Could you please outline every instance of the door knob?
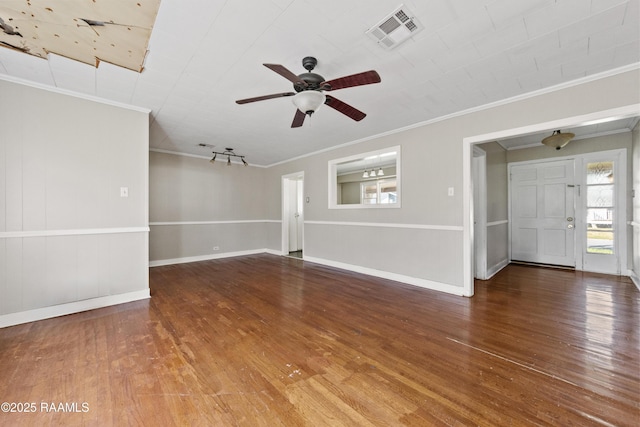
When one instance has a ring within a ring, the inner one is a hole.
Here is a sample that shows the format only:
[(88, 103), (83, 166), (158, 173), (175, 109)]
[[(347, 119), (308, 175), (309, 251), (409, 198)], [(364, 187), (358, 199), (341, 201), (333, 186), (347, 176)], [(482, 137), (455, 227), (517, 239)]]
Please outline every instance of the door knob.
[(569, 229), (573, 229), (574, 228), (573, 224), (568, 224), (567, 227)]

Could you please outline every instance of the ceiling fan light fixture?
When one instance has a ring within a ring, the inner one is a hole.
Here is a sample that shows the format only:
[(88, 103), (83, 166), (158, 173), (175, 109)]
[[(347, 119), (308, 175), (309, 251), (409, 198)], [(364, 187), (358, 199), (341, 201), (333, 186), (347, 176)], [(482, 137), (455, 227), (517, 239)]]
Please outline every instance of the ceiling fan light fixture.
[(293, 98), (293, 102), (296, 107), (302, 112), (309, 115), (313, 114), (321, 105), (325, 103), (326, 97), (322, 92), (314, 90), (306, 90), (297, 93)]
[(575, 137), (575, 133), (563, 133), (559, 130), (555, 130), (552, 135), (545, 138), (540, 142), (545, 145), (554, 148), (557, 150), (559, 150), (565, 146)]

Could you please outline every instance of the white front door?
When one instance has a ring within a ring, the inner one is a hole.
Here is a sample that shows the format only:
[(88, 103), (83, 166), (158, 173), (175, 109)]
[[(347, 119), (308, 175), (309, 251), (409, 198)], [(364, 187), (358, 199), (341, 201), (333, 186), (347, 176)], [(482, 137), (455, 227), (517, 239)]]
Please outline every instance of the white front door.
[(565, 160), (519, 165), (510, 165), (511, 236), (511, 260), (565, 266), (575, 267), (575, 193), (574, 160)]

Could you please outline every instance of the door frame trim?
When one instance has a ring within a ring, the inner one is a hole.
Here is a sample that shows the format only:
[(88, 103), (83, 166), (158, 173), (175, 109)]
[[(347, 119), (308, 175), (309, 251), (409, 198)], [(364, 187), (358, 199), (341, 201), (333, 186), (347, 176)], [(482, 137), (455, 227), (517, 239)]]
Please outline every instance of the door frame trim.
[(543, 132), (552, 129), (581, 126), (591, 122), (613, 118), (624, 118), (637, 116), (640, 109), (640, 103), (630, 105), (544, 122), (534, 124), (521, 127), (506, 129), (483, 134), (464, 137), (462, 141), (463, 184), (463, 295), (469, 297), (474, 295), (474, 273), (473, 262), (474, 258), (473, 237), (473, 193), (471, 171), (471, 165), (473, 152), (472, 147), (476, 144), (484, 143), (531, 133)]
[[(487, 268), (488, 270), (487, 254), (488, 250), (487, 243), (487, 193), (486, 170), (486, 163), (487, 153), (479, 147), (474, 146), (473, 151), (472, 170), (474, 182), (473, 181), (474, 194), (473, 213), (475, 229), (473, 237), (474, 241), (473, 246), (476, 251), (474, 261), (474, 274), (476, 278), (483, 280), (488, 279)], [(477, 195), (477, 200), (474, 199)]]
[[(290, 203), (289, 199), (288, 186), (290, 181), (297, 181), (302, 180), (303, 184), (303, 198), (305, 193), (304, 188), (304, 171), (303, 171), (282, 175), (281, 180), (281, 214), (282, 218), (281, 225), (281, 255), (285, 256), (289, 254), (289, 217), (288, 213), (290, 208)], [(303, 230), (302, 245), (302, 250), (304, 255), (304, 222), (301, 230)]]

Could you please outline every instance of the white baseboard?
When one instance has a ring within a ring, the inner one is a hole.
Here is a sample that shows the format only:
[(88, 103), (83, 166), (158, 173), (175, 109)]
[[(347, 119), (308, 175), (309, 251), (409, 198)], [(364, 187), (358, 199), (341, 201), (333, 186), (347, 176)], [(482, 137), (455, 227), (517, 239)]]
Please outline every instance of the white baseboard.
[(391, 280), (424, 288), (460, 296), (465, 296), (463, 287), (455, 286), (439, 282), (432, 281), (380, 270), (335, 261), (312, 257), (303, 256), (303, 260), (306, 261), (355, 272)]
[(61, 316), (86, 311), (105, 307), (150, 298), (150, 291), (148, 288), (143, 290), (121, 294), (95, 298), (47, 307), (3, 315), (0, 315), (0, 328)]
[[(306, 261), (338, 268), (359, 273), (370, 275), (429, 289), (448, 293), (465, 297), (463, 288), (447, 284), (412, 277), (370, 268), (338, 262), (319, 258), (303, 256), (303, 260)], [(269, 249), (254, 250), (224, 253), (220, 254), (211, 254), (200, 256), (161, 260), (150, 261), (149, 265), (152, 267), (209, 260), (263, 253), (267, 253), (278, 256), (286, 255), (281, 251)]]
[(218, 259), (241, 256), (251, 255), (263, 253), (269, 253), (275, 255), (282, 255), (282, 252), (264, 248), (262, 249), (248, 250), (244, 251), (228, 252), (223, 253), (202, 255), (198, 256), (169, 259), (150, 261), (149, 263), (149, 267), (154, 267), (177, 264), (211, 260)]
[(504, 259), (497, 264), (491, 267), (487, 270), (487, 279), (483, 279), (485, 280), (489, 280), (490, 279), (503, 269), (509, 264), (509, 260), (508, 259)]
[(628, 275), (639, 291), (640, 291), (640, 278), (633, 270), (629, 270), (628, 273)]

